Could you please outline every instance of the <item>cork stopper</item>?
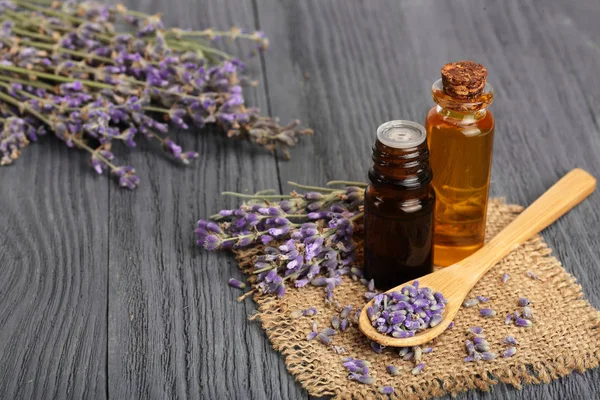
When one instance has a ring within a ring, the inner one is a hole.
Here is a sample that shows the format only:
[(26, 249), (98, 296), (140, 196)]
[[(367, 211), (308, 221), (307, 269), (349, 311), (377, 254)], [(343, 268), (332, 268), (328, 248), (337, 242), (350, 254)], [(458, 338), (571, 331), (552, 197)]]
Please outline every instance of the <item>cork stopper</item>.
[(486, 83), (487, 71), (483, 65), (470, 61), (465, 60), (444, 65), (441, 70), (443, 89), (447, 95), (460, 99), (472, 99), (482, 94)]

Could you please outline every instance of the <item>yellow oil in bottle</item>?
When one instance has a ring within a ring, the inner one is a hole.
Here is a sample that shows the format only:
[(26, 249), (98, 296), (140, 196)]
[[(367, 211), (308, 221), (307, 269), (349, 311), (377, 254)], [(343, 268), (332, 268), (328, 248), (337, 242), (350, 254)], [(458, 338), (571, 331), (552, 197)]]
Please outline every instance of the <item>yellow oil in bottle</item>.
[(433, 171), (433, 185), (436, 196), (434, 243), (434, 264), (441, 266), (448, 266), (463, 259), (483, 246), (485, 233), (486, 217), (491, 168), (494, 130), (494, 118), (486, 107), (492, 102), (493, 94), (491, 86), (485, 84), (485, 89), (475, 97), (468, 99), (459, 99), (444, 92), (441, 80), (433, 86), (432, 93), (437, 105), (429, 111), (425, 123), (430, 154), (430, 164)]

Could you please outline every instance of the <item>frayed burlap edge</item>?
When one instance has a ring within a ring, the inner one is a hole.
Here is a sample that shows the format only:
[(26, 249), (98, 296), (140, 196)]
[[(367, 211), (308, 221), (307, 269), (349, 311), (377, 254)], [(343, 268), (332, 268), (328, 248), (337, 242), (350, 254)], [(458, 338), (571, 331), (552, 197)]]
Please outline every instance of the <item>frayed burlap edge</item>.
[[(471, 322), (477, 315), (464, 308), (455, 319), (456, 327), (440, 336), (433, 344), (435, 350), (431, 359), (424, 358), (427, 373), (415, 377), (408, 372), (412, 366), (404, 367), (404, 375), (395, 380), (384, 372), (387, 364), (401, 364), (396, 353), (390, 349), (380, 355), (372, 352), (368, 343), (355, 326), (334, 337), (334, 346), (337, 340), (344, 355), (315, 341), (308, 342), (305, 337), (313, 320), (306, 317), (296, 320), (290, 318), (290, 311), (316, 306), (320, 313), (314, 318), (319, 324), (319, 329), (326, 327), (330, 318), (340, 310), (325, 302), (322, 288), (307, 287), (300, 289), (290, 289), (283, 299), (265, 295), (254, 295), (259, 310), (251, 319), (259, 319), (274, 349), (283, 354), (287, 368), (310, 394), (316, 396), (330, 395), (342, 399), (388, 398), (377, 391), (379, 385), (390, 384), (396, 389), (391, 398), (406, 399), (425, 399), (449, 394), (453, 395), (471, 389), (489, 390), (490, 386), (502, 382), (520, 389), (523, 384), (546, 383), (575, 371), (581, 372), (600, 366), (600, 312), (592, 307), (584, 298), (582, 288), (551, 254), (551, 250), (541, 237), (537, 236), (509, 255), (491, 270), (473, 290), (473, 295), (481, 294), (495, 296), (497, 311), (507, 307), (508, 312), (514, 299), (505, 301), (507, 294), (496, 289), (504, 290), (499, 280), (500, 273), (511, 272), (509, 295), (529, 292), (539, 315), (533, 328), (519, 328), (517, 339), (526, 344), (519, 348), (517, 355), (509, 359), (499, 358), (491, 362), (463, 363), (464, 328), (471, 325), (481, 325), (489, 332), (498, 332), (495, 338), (487, 339), (501, 351), (501, 333), (509, 328), (503, 326), (504, 315), (495, 318), (503, 321)], [(488, 208), (488, 241), (524, 209), (520, 206), (504, 204), (503, 199), (492, 199)], [(377, 385), (362, 385), (347, 379), (347, 374), (340, 361), (345, 355), (372, 361)], [(336, 298), (342, 305), (355, 304), (357, 308), (366, 303), (362, 296), (365, 290), (361, 284), (344, 277), (344, 283), (336, 289)], [(236, 252), (236, 258), (241, 269), (247, 272), (258, 249)], [(564, 322), (574, 326), (558, 329), (552, 322), (552, 313), (563, 315)], [(531, 270), (540, 276), (540, 282), (524, 277), (527, 270)], [(551, 302), (546, 311), (544, 304)]]

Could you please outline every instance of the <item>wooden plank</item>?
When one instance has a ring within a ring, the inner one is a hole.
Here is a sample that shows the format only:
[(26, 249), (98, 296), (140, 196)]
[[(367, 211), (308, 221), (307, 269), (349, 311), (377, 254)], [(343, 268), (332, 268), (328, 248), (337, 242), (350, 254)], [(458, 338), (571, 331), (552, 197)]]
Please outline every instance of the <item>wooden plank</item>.
[(106, 398), (107, 246), (108, 179), (97, 176), (88, 165), (88, 155), (76, 150), (70, 150), (55, 137), (45, 137), (37, 144), (32, 144), (13, 165), (0, 168), (0, 187), (4, 188), (0, 201), (0, 268), (2, 274), (0, 281), (0, 394), (1, 399), (92, 398)]
[[(200, 158), (188, 168), (178, 166), (161, 155), (159, 150), (146, 147), (132, 153), (128, 159), (138, 170), (142, 183), (134, 193), (111, 187), (110, 235), (109, 340), (108, 356), (109, 394), (111, 398), (246, 398), (253, 399), (302, 397), (302, 391), (285, 370), (282, 357), (271, 349), (259, 323), (247, 321), (255, 307), (250, 299), (240, 304), (235, 301), (240, 292), (227, 286), (228, 277), (243, 278), (230, 254), (217, 254), (205, 252), (196, 247), (193, 232), (196, 219), (207, 217), (223, 208), (237, 204), (235, 200), (224, 203), (219, 193), (226, 190), (251, 191), (278, 186), (277, 171), (274, 157), (261, 149), (254, 149), (247, 143), (232, 142), (219, 132), (204, 130), (193, 133), (174, 132), (174, 139), (186, 148), (199, 150)], [(126, 6), (149, 12), (162, 12), (166, 25), (200, 29), (209, 27), (228, 28), (234, 25), (252, 30), (255, 25), (252, 3), (232, 1), (213, 3), (202, 1), (180, 0), (175, 3), (157, 3), (146, 1), (129, 1)], [(266, 107), (264, 86), (248, 91), (250, 105)], [(256, 57), (249, 65), (251, 74), (262, 81), (260, 60)], [(252, 45), (239, 53), (246, 55)]]
[[(297, 116), (316, 130), (316, 136), (295, 153), (295, 161), (279, 164), (282, 181), (301, 179), (304, 183), (321, 184), (330, 179), (364, 180), (371, 164), (370, 151), (378, 124), (391, 119), (408, 119), (422, 122), (431, 104), (429, 90), (444, 62), (462, 59), (473, 59), (486, 65), (497, 95), (492, 110), (498, 120), (492, 179), (492, 196), (506, 196), (508, 201), (527, 205), (567, 171), (577, 165), (600, 177), (600, 135), (596, 113), (600, 86), (596, 76), (600, 66), (600, 53), (598, 49), (600, 6), (592, 0), (584, 1), (578, 12), (562, 2), (553, 1), (550, 7), (538, 8), (533, 0), (503, 2), (468, 0), (445, 2), (426, 0), (417, 2), (388, 0), (364, 1), (333, 0), (302, 2), (291, 0), (258, 0), (259, 22), (271, 39), (272, 49), (266, 56), (266, 68), (272, 112), (283, 117)], [(596, 267), (599, 243), (600, 196), (599, 192), (543, 233), (567, 269), (580, 279), (587, 296), (596, 307), (600, 307), (600, 270)], [(528, 386), (521, 392), (500, 384), (491, 395), (472, 392), (459, 397), (464, 398), (542, 399), (549, 398), (591, 398), (600, 393), (599, 370), (573, 376), (542, 386)]]

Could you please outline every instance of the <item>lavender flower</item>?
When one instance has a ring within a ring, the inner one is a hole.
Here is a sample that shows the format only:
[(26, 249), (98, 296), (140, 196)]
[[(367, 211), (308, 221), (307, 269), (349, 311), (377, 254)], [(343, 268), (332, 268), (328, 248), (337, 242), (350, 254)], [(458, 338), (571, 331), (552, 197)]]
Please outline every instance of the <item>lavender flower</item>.
[(532, 321), (522, 318), (516, 318), (515, 321), (515, 325), (521, 327), (530, 327), (533, 325)]
[(518, 303), (519, 306), (524, 307), (529, 305), (530, 303), (528, 299), (526, 298), (519, 298)]
[[(249, 40), (260, 50), (266, 49), (268, 41), (261, 32), (245, 33), (236, 28), (229, 31), (213, 31), (185, 32), (178, 28), (166, 29), (159, 16), (127, 11), (123, 5), (112, 6), (88, 1), (74, 5), (68, 1), (38, 6), (49, 10), (52, 16), (43, 11), (33, 13), (36, 22), (32, 23), (32, 11), (26, 4), (3, 1), (0, 5), (0, 14), (10, 8), (11, 16), (0, 25), (3, 40), (0, 46), (4, 51), (0, 63), (0, 75), (6, 78), (0, 86), (0, 166), (12, 163), (27, 144), (49, 130), (69, 147), (75, 147), (89, 152), (92, 166), (98, 173), (108, 172), (115, 176), (122, 187), (134, 189), (140, 181), (131, 167), (120, 166), (107, 157), (98, 156), (100, 151), (108, 151), (112, 145), (120, 142), (130, 148), (144, 138), (159, 143), (164, 151), (185, 165), (199, 156), (195, 151), (184, 151), (181, 146), (166, 136), (169, 121), (172, 126), (186, 130), (215, 124), (228, 138), (247, 140), (270, 151), (280, 149), (285, 157), (289, 157), (289, 149), (297, 144), (301, 136), (312, 134), (312, 130), (300, 128), (297, 120), (283, 126), (275, 119), (261, 115), (258, 109), (246, 107), (241, 87), (249, 82), (242, 62), (209, 45), (197, 42), (196, 37), (212, 38), (222, 36)], [(129, 23), (132, 34), (117, 31), (120, 22)]]
[(393, 376), (397, 376), (399, 373), (399, 372), (398, 368), (392, 365), (390, 365), (386, 367), (386, 371), (391, 375)]
[(514, 336), (508, 336), (504, 338), (503, 342), (507, 344), (515, 345), (516, 346), (518, 344)]
[(490, 299), (490, 298), (485, 297), (481, 295), (479, 295), (478, 294), (477, 299), (479, 302), (480, 303), (485, 303), (491, 300)]
[(513, 319), (513, 315), (510, 313), (506, 315), (505, 319), (505, 323), (506, 325), (510, 325)]
[(507, 282), (510, 278), (510, 274), (506, 273), (505, 273), (501, 276), (501, 280), (502, 284), (506, 284)]
[(483, 333), (484, 332), (483, 328), (482, 328), (478, 326), (472, 326), (474, 327), (470, 327), (467, 329), (467, 333), (471, 333), (477, 335), (479, 335)]
[(414, 375), (420, 374), (424, 368), (424, 363), (420, 363), (410, 371)]
[(476, 298), (470, 298), (472, 299), (468, 299), (463, 302), (463, 306), (468, 308), (471, 307), (475, 306), (475, 305), (479, 304), (479, 300)]
[(538, 281), (541, 279), (536, 274), (531, 271), (527, 271), (525, 275), (533, 280), (537, 280)]
[[(242, 204), (239, 208), (223, 210), (213, 217), (214, 221), (200, 220), (195, 231), (198, 244), (208, 250), (242, 248), (262, 243), (264, 247), (255, 259), (253, 273), (256, 277), (255, 290), (269, 294), (284, 295), (288, 284), (297, 287), (302, 287), (308, 284), (324, 287), (328, 302), (333, 302), (334, 289), (341, 284), (343, 275), (356, 275), (356, 270), (351, 266), (356, 257), (356, 244), (353, 239), (356, 221), (360, 221), (362, 217), (361, 207), (362, 192), (358, 200), (350, 194), (356, 193), (353, 187), (349, 187), (330, 191), (319, 201), (321, 215), (316, 219), (311, 217), (312, 212), (308, 207), (312, 200), (307, 200), (304, 195), (295, 191), (288, 196), (266, 194), (246, 195), (227, 192), (227, 194), (248, 199), (247, 203)], [(351, 306), (342, 311), (347, 317), (352, 310)]]
[(375, 383), (375, 379), (369, 376), (369, 370), (370, 362), (363, 360), (356, 360), (350, 357), (345, 357), (343, 360), (343, 365), (349, 372), (348, 379), (357, 381), (364, 384), (371, 384)]

